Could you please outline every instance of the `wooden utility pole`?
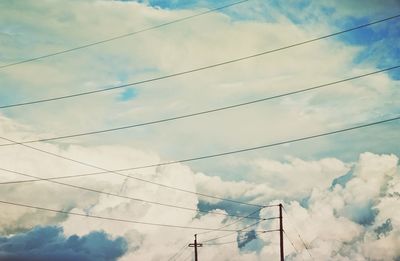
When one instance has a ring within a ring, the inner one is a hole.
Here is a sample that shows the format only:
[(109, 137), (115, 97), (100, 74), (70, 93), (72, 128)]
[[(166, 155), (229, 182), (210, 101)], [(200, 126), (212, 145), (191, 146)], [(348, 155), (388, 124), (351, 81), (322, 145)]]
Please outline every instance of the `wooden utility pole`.
[(197, 241), (197, 234), (194, 235), (195, 237), (193, 245), (192, 243), (187, 246), (192, 247), (194, 247), (195, 253), (195, 261), (198, 261), (198, 254), (197, 247), (201, 247), (203, 246), (202, 244), (198, 244)]
[(283, 208), (282, 204), (279, 204), (279, 216), (280, 226), (279, 230), (280, 234), (280, 261), (284, 261), (284, 249), (283, 234), (284, 232), (283, 227), (283, 223), (282, 208)]

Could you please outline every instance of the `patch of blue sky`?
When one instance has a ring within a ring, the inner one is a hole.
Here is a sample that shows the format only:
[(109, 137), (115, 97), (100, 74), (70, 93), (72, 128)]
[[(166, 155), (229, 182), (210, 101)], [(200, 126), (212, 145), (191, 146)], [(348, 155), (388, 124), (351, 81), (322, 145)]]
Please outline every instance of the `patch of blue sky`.
[(320, 9), (321, 13), (327, 17), (331, 16), (336, 12), (335, 8), (331, 7), (327, 7), (323, 6)]
[(338, 185), (342, 185), (340, 186), (345, 187), (347, 183), (351, 180), (353, 176), (354, 168), (353, 168), (348, 172), (346, 174), (334, 179), (331, 185), (330, 190), (332, 191), (335, 186)]
[(253, 5), (249, 3), (243, 3), (243, 4), (222, 10), (220, 12), (225, 14), (225, 15), (229, 16), (232, 21), (251, 21), (264, 22), (273, 23), (277, 21), (275, 16), (272, 11), (273, 7), (269, 6), (264, 3), (258, 3), (257, 5)]
[(377, 31), (370, 27), (366, 27), (361, 29), (355, 30), (351, 32), (343, 34), (338, 37), (338, 39), (348, 44), (353, 45), (370, 45), (378, 41), (387, 37), (387, 30), (381, 30)]
[[(123, 71), (119, 71), (115, 77), (119, 80), (120, 84), (128, 84), (135, 80), (129, 80), (132, 78), (136, 75), (145, 74), (147, 73), (158, 72), (157, 68), (153, 67), (155, 68), (143, 68), (137, 69), (133, 72)], [(128, 88), (124, 88), (120, 94), (117, 99), (120, 101), (127, 101), (135, 99), (138, 95), (138, 88), (130, 87), (126, 87)]]
[(305, 197), (301, 199), (300, 199), (299, 203), (301, 207), (305, 208), (309, 208), (309, 202), (310, 204), (309, 200), (310, 202), (310, 196), (306, 196), (308, 197)]
[(395, 80), (400, 81), (400, 71), (399, 70), (393, 71), (392, 71), (387, 74), (389, 75), (391, 79)]
[(387, 219), (387, 220), (374, 230), (374, 231), (377, 235), (378, 238), (385, 237), (393, 230), (393, 226), (390, 218)]
[[(383, 39), (395, 37), (400, 37), (394, 31), (397, 26), (398, 29), (399, 22), (395, 20), (390, 20), (384, 22), (359, 29), (343, 34), (338, 37), (340, 40), (352, 45), (369, 45)], [(370, 22), (372, 19), (365, 17), (358, 18), (354, 17), (346, 17), (335, 22), (337, 26), (343, 29), (346, 29), (358, 26)]]
[(294, 25), (306, 25), (314, 23), (320, 19), (320, 12), (324, 14), (329, 17), (335, 10), (332, 8), (321, 7), (319, 12), (315, 12), (311, 0), (286, 1), (271, 0), (263, 3), (266, 7), (265, 10), (270, 10), (277, 14), (284, 16), (291, 21)]
[[(352, 60), (356, 64), (360, 64), (365, 63), (374, 64), (377, 68), (382, 69), (400, 65), (399, 61), (400, 55), (400, 47), (395, 44), (391, 44), (390, 41), (398, 42), (400, 39), (394, 39), (392, 40), (384, 40), (375, 43), (368, 47), (366, 47)], [(392, 80), (400, 80), (400, 70), (396, 69), (388, 72), (387, 73)]]
[[(381, 69), (393, 66), (400, 65), (396, 63), (400, 57), (400, 47), (398, 43), (400, 40), (400, 35), (397, 29), (400, 25), (400, 21), (388, 21), (381, 24), (353, 31), (339, 36), (338, 39), (348, 45), (364, 47), (363, 50), (352, 60), (356, 64), (360, 64), (365, 63), (374, 64)], [(339, 26), (344, 29), (367, 23), (368, 21), (367, 17), (361, 18), (348, 17), (339, 22)], [(400, 80), (400, 74), (398, 70), (395, 70), (388, 73), (393, 80)]]
[[(282, 5), (282, 3), (286, 3), (285, 2), (274, 0), (277, 2), (276, 6), (279, 7), (280, 12), (287, 16), (294, 24), (302, 24), (308, 21), (304, 16), (300, 16), (299, 13), (302, 12), (307, 12), (308, 14), (308, 11), (306, 11), (307, 7), (309, 6), (311, 1), (305, 0), (298, 1), (294, 1), (290, 3), (290, 7), (289, 9), (287, 5)], [(310, 17), (311, 13), (305, 17)]]
[(343, 29), (347, 28), (356, 27), (356, 26), (370, 22), (370, 21), (369, 17), (364, 16), (360, 17), (352, 16), (340, 16), (338, 20), (337, 18), (334, 25), (340, 28), (344, 28)]
[(355, 206), (355, 205), (348, 206), (345, 210), (345, 215), (349, 217), (350, 219), (359, 224), (364, 226), (368, 226), (374, 223), (377, 213), (378, 215), (378, 210), (373, 207), (373, 203), (370, 201), (363, 205), (359, 205)]
[[(377, 62), (377, 67), (382, 69), (384, 68), (388, 68), (388, 67), (400, 65), (399, 61), (400, 55), (400, 47), (396, 46), (397, 47), (390, 47), (385, 50), (384, 49), (384, 53), (381, 58)], [(391, 78), (393, 80), (400, 80), (400, 70), (398, 69), (394, 69), (396, 70), (389, 71), (388, 74)]]
[(165, 9), (186, 9), (198, 7), (209, 7), (215, 5), (215, 1), (206, 1), (186, 0), (150, 0), (146, 1), (141, 0), (137, 1), (141, 3), (146, 3), (153, 7)]
[(118, 100), (121, 101), (127, 101), (132, 100), (136, 98), (138, 94), (137, 89), (133, 88), (127, 88), (119, 95)]
[(239, 247), (243, 246), (248, 242), (256, 238), (256, 234), (254, 230), (250, 230), (252, 231), (243, 232), (238, 234), (237, 238), (239, 243)]
[(262, 250), (263, 246), (263, 242), (260, 240), (258, 240), (258, 236), (256, 232), (253, 230), (245, 233), (238, 234), (238, 248), (239, 246), (241, 252), (246, 252), (244, 253), (253, 252), (259, 253)]
[[(202, 211), (212, 211), (217, 209), (221, 209), (226, 211), (228, 214), (233, 215), (247, 215), (257, 210), (257, 208), (252, 206), (241, 205), (223, 201), (213, 204), (206, 201), (200, 200), (199, 200), (197, 208)], [(251, 216), (254, 217), (258, 218), (259, 216), (259, 211), (258, 211)], [(247, 219), (251, 222), (255, 220)], [(245, 201), (246, 203), (246, 200), (242, 200)]]
[[(268, 12), (268, 8), (274, 8), (270, 3), (266, 3), (260, 0), (253, 0), (241, 3), (216, 11), (227, 15), (234, 21), (252, 20), (273, 22), (275, 20), (273, 16)], [(151, 6), (157, 8), (176, 10), (179, 9), (188, 9), (203, 8), (214, 9), (237, 2), (239, 2), (238, 0), (232, 1), (217, 1), (205, 0), (201, 1), (189, 0), (177, 0), (173, 1), (159, 0), (152, 0), (148, 1), (138, 1), (147, 3)]]

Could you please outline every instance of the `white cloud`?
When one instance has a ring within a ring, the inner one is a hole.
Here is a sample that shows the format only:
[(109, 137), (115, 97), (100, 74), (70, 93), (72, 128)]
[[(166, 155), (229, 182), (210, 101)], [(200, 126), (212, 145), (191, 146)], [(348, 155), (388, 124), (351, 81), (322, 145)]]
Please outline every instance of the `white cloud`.
[[(34, 127), (41, 136), (52, 136), (137, 123), (145, 121), (267, 96), (339, 79), (360, 71), (354, 68), (353, 59), (359, 52), (359, 48), (350, 47), (332, 39), (226, 66), (137, 87), (139, 95), (131, 102), (117, 102), (120, 91), (52, 103), (5, 111), (10, 116)], [(303, 29), (286, 20), (270, 23), (258, 21), (234, 21), (227, 16), (217, 13), (139, 35), (41, 61), (4, 70), (4, 85), (19, 91), (18, 100), (23, 100), (60, 95), (95, 89), (172, 73), (276, 48), (327, 33), (327, 29), (314, 28)], [(177, 157), (199, 153), (271, 142), (326, 130), (335, 122), (333, 127), (346, 125), (349, 114), (369, 115), (373, 111), (386, 112), (379, 107), (383, 100), (395, 100), (383, 86), (389, 86), (387, 77), (369, 77), (374, 86), (382, 85), (381, 98), (367, 88), (360, 88), (364, 83), (354, 82), (330, 87), (327, 91), (302, 95), (232, 111), (145, 128), (102, 135), (101, 142), (128, 144), (145, 149), (151, 148), (164, 156)], [(191, 14), (196, 11), (179, 11), (157, 10), (137, 3), (105, 2), (75, 2), (59, 4), (49, 1), (45, 5), (32, 2), (26, 3), (36, 8), (41, 7), (50, 10), (45, 18), (34, 25), (40, 33), (49, 32), (70, 39), (83, 39), (88, 42), (155, 24)], [(21, 26), (28, 24), (39, 15), (35, 11), (28, 12), (20, 21)], [(99, 143), (99, 138), (90, 137), (68, 140), (64, 142)], [(55, 49), (65, 49), (61, 42), (52, 40)], [(374, 66), (363, 66), (365, 71), (374, 70)], [(57, 22), (46, 24), (46, 19)], [(63, 21), (63, 16), (72, 18)], [(6, 18), (13, 21), (10, 14)], [(47, 47), (42, 53), (49, 52)], [(5, 91), (13, 90), (5, 87)]]
[[(336, 155), (322, 156), (317, 152), (328, 152), (336, 145), (333, 139), (319, 139), (316, 143), (297, 146), (291, 144), (268, 153), (263, 151), (197, 164), (195, 170), (184, 164), (142, 170), (128, 173), (148, 180), (209, 194), (261, 204), (273, 203), (283, 199), (287, 201), (288, 220), (296, 224), (316, 260), (352, 260), (377, 259), (380, 255), (388, 260), (400, 255), (398, 250), (400, 221), (397, 209), (399, 194), (398, 156), (363, 153), (357, 162), (345, 162)], [(5, 110), (0, 118), (0, 134), (18, 141), (135, 123), (249, 100), (307, 87), (374, 70), (377, 66), (370, 64), (354, 68), (353, 60), (362, 50), (332, 39), (226, 66), (137, 87), (139, 95), (131, 101), (117, 102), (120, 91), (33, 106)], [(258, 145), (317, 133), (392, 113), (399, 94), (394, 90), (398, 84), (386, 75), (378, 75), (365, 79), (331, 87), (323, 91), (299, 95), (235, 110), (138, 129), (54, 143), (39, 143), (34, 146), (109, 169), (117, 169)], [(60, 95), (110, 86), (185, 70), (283, 46), (324, 34), (332, 28), (326, 24), (301, 27), (282, 17), (273, 22), (234, 20), (225, 15), (218, 13), (118, 41), (2, 71), (1, 92), (13, 94), (0, 99), (5, 103)], [(8, 55), (5, 60), (15, 57), (29, 57), (132, 31), (194, 13), (194, 11), (175, 11), (156, 9), (137, 3), (75, 1), (59, 3), (29, 1), (23, 13), (18, 7), (2, 12), (9, 25), (17, 21), (21, 31), (11, 34), (4, 31), (16, 31), (11, 28), (4, 28), (1, 44)], [(188, 226), (219, 227), (234, 220), (220, 215), (207, 214), (199, 217), (193, 212), (157, 206), (93, 194), (43, 182), (4, 186), (0, 193), (3, 199), (98, 215)], [(195, 231), (122, 224), (79, 217), (69, 217), (5, 206), (0, 215), (0, 231), (5, 234), (28, 228), (36, 224), (60, 223), (67, 234), (84, 235), (93, 230), (101, 229), (115, 236), (125, 236), (131, 249), (122, 260), (161, 260), (192, 240)], [(195, 208), (200, 200), (217, 201), (203, 198), (107, 174), (83, 179), (71, 179), (66, 182), (145, 199)], [(90, 172), (95, 170), (15, 146), (0, 149), (1, 167), (44, 177)], [(204, 248), (199, 253), (208, 260), (248, 260), (275, 259), (277, 255), (278, 237), (262, 235), (260, 252), (239, 250), (236, 244)], [(289, 260), (307, 259), (307, 253), (289, 222), (286, 231), (302, 253), (296, 254), (287, 241)], [(352, 175), (346, 185), (331, 187), (333, 180), (346, 174), (354, 164)], [(377, 239), (375, 230), (389, 219), (394, 229)], [(29, 53), (25, 47), (28, 28), (32, 47)], [(2, 181), (13, 180), (16, 176), (2, 172)], [(276, 223), (258, 225), (258, 229), (272, 228)], [(266, 217), (273, 215), (268, 208), (260, 213)], [(231, 227), (239, 230), (244, 224), (240, 222)], [(368, 218), (369, 224), (361, 223)]]
[[(328, 158), (317, 161), (307, 161), (296, 158), (290, 158), (285, 162), (261, 158), (255, 159), (250, 163), (256, 171), (257, 183), (248, 181), (226, 181), (218, 177), (194, 172), (185, 165), (167, 166), (134, 173), (140, 177), (187, 189), (234, 199), (246, 198), (255, 203), (274, 204), (284, 196), (288, 201), (284, 220), (287, 233), (301, 253), (290, 250), (290, 243), (286, 242), (289, 260), (299, 260), (308, 254), (297, 237), (295, 225), (309, 246), (314, 258), (326, 260), (360, 260), (364, 257), (376, 258), (378, 254), (385, 254), (388, 258), (397, 256), (398, 227), (399, 221), (393, 207), (397, 202), (395, 193), (399, 184), (398, 169), (398, 158), (393, 155), (378, 155), (365, 152), (354, 165), (352, 177), (344, 186), (338, 184), (332, 190), (330, 187), (334, 179), (349, 172), (348, 164), (334, 158)], [(136, 202), (64, 188), (44, 182), (34, 184), (14, 185), (2, 190), (2, 199), (39, 205), (59, 209), (71, 208), (75, 212), (160, 223), (174, 224), (199, 227), (218, 227), (233, 221), (220, 215), (209, 214), (196, 218), (196, 213)], [(138, 258), (149, 260), (157, 260), (168, 255), (172, 255), (184, 244), (190, 241), (195, 231), (164, 228), (140, 225), (129, 225), (74, 216), (66, 217), (12, 207), (5, 207), (3, 214), (8, 216), (1, 223), (4, 234), (13, 229), (20, 230), (38, 224), (51, 224), (61, 222), (67, 235), (75, 234), (84, 235), (91, 231), (101, 229), (114, 236), (125, 236), (129, 243), (129, 251), (123, 259)], [(107, 175), (67, 181), (82, 186), (93, 187), (125, 195), (189, 207), (196, 208), (199, 199), (194, 195), (186, 195), (179, 192), (124, 179), (110, 174)], [(126, 167), (132, 164), (142, 164), (158, 160), (158, 155), (122, 146), (91, 146), (83, 147), (76, 145), (63, 148), (56, 145), (42, 144), (43, 148), (109, 168)], [(52, 158), (16, 147), (1, 156), (5, 160), (2, 167), (27, 171), (40, 176), (69, 175), (83, 170), (66, 162), (61, 169)], [(262, 258), (276, 258), (278, 242), (277, 234), (259, 236), (264, 245), (259, 255), (251, 251), (240, 251), (236, 244), (205, 248), (201, 253), (205, 259), (236, 260), (258, 260)], [(371, 208), (379, 210), (370, 225), (360, 225), (349, 210), (359, 211), (354, 207), (366, 205), (366, 202), (372, 202)], [(391, 219), (393, 230), (377, 239), (375, 230), (387, 220)], [(260, 224), (256, 230), (275, 229), (277, 222)], [(268, 217), (277, 215), (276, 209), (266, 209), (261, 212), (261, 216)], [(379, 248), (380, 244), (388, 246), (387, 252), (371, 251), (371, 244)], [(203, 240), (226, 233), (212, 233), (199, 237)], [(297, 202), (306, 197), (310, 197), (307, 206), (302, 206)], [(239, 229), (245, 225), (240, 222), (230, 228)], [(18, 153), (18, 158), (23, 164), (16, 165), (15, 153)], [(235, 240), (236, 236), (232, 235), (224, 240)], [(14, 179), (8, 173), (8, 180)], [(219, 242), (225, 242), (222, 238)]]

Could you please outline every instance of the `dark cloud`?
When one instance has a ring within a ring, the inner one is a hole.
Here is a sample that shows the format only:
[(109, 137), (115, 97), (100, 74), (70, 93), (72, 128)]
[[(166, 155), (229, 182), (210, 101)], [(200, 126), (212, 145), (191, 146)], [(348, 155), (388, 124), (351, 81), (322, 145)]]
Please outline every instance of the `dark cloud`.
[(104, 232), (91, 232), (90, 234), (80, 237), (75, 235), (68, 237), (64, 236), (62, 228), (58, 227), (49, 226), (47, 227), (36, 227), (25, 233), (21, 233), (7, 237), (0, 237), (0, 261), (56, 261), (111, 261), (116, 260), (126, 252), (127, 248), (127, 243), (121, 236), (113, 240)]

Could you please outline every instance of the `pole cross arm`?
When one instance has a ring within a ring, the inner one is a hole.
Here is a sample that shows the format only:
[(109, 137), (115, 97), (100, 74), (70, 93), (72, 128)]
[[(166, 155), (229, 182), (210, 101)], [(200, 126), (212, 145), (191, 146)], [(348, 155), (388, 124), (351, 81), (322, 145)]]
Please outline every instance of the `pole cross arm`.
[(201, 243), (199, 243), (195, 244), (191, 243), (187, 246), (192, 247), (196, 247), (194, 246), (201, 247), (204, 245)]

